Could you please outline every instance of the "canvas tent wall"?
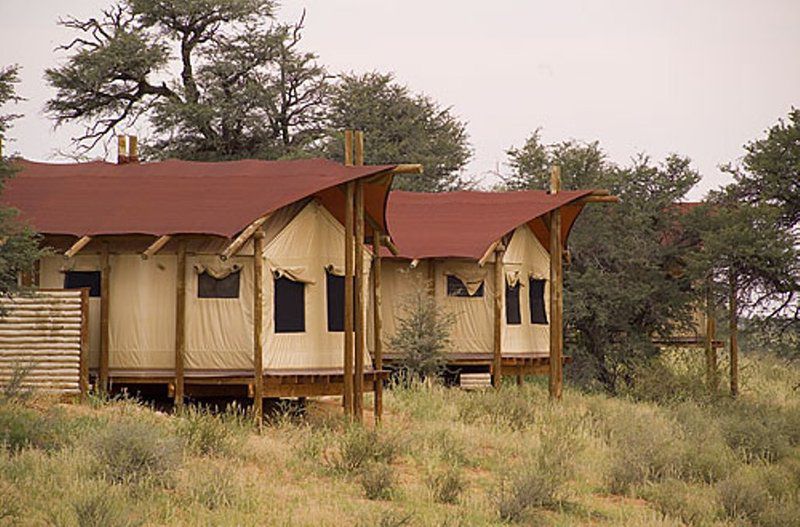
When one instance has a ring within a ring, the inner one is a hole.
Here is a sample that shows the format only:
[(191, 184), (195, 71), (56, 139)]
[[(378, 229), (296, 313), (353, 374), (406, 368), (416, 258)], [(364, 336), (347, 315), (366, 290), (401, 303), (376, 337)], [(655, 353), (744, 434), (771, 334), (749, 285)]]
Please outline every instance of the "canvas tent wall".
[[(108, 343), (102, 345), (102, 300), (95, 295), (91, 298), (91, 366), (98, 367), (102, 350), (107, 349), (109, 368), (120, 373), (170, 377), (175, 370), (178, 248), (182, 243), (186, 251), (185, 366), (187, 374), (211, 375), (215, 372), (238, 372), (243, 376), (252, 375), (254, 362), (254, 261), (252, 238), (226, 258), (220, 256), (245, 233), (264, 232), (265, 242), (263, 258), (266, 268), (263, 287), (263, 355), (266, 372), (296, 371), (312, 368), (341, 369), (343, 334), (325, 328), (326, 273), (340, 274), (344, 264), (344, 184), (358, 180), (364, 187), (364, 212), (370, 219), (365, 235), (386, 231), (384, 210), (394, 166), (344, 166), (324, 159), (273, 162), (250, 160), (232, 162), (204, 163), (171, 160), (157, 163), (117, 165), (101, 162), (61, 165), (17, 161), (18, 174), (3, 191), (2, 202), (20, 210), (22, 219), (32, 224), (57, 251), (40, 262), (39, 286), (64, 287), (67, 276), (104, 282), (108, 292)], [(301, 286), (305, 327), (284, 334), (274, 331), (274, 284), (277, 276)], [(238, 293), (228, 298), (200, 298), (200, 275), (208, 275), (219, 281), (230, 275), (238, 276)], [(158, 252), (143, 259), (144, 250), (160, 239)], [(69, 247), (79, 247), (79, 253), (63, 256)]]
[[(382, 310), (386, 339), (394, 333), (402, 296), (426, 280), (434, 279), (434, 293), (438, 304), (457, 316), (451, 335), (453, 354), (492, 354), (494, 350), (495, 249), (500, 243), (505, 248), (502, 259), (504, 286), (517, 287), (519, 312), (513, 321), (506, 318), (507, 297), (504, 290), (501, 318), (501, 353), (540, 355), (548, 353), (550, 333), (549, 273), (550, 269), (549, 233), (546, 215), (557, 208), (562, 212), (562, 240), (566, 239), (583, 206), (583, 200), (593, 191), (566, 191), (553, 195), (538, 191), (496, 193), (476, 192), (459, 192), (435, 194), (392, 192), (387, 210), (388, 222), (401, 255), (396, 259), (384, 253), (383, 264), (385, 298)], [(449, 275), (471, 289), (470, 296), (447, 295)], [(531, 310), (534, 302), (538, 317), (532, 317)], [(529, 294), (532, 287), (536, 288), (535, 295)]]

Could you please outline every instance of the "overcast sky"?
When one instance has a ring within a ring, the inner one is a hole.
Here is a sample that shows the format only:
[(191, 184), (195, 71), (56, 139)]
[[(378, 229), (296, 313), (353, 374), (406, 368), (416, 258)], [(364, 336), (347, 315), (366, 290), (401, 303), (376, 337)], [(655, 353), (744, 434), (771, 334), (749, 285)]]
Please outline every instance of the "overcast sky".
[[(599, 140), (613, 160), (624, 163), (637, 152), (645, 152), (659, 160), (672, 151), (690, 156), (705, 178), (692, 198), (727, 181), (717, 165), (740, 158), (743, 144), (759, 135), (793, 106), (800, 106), (800, 0), (584, 0), (580, 1), (466, 0), (285, 0), (278, 16), (289, 21), (307, 9), (305, 44), (333, 71), (392, 71), (414, 90), (428, 93), (467, 122), (475, 156), (467, 171), (491, 183), (493, 170), (504, 169), (506, 148), (520, 144), (539, 126), (546, 142), (566, 139)], [(0, 66), (18, 62), (23, 68), (20, 93), (29, 99), (15, 109), (26, 115), (13, 127), (11, 149), (36, 160), (64, 159), (57, 152), (69, 150), (73, 128), (55, 130), (41, 109), (52, 92), (41, 79), (45, 68), (59, 63), (54, 47), (69, 40), (70, 33), (55, 24), (61, 15), (89, 16), (110, 3), (106, 0), (0, 0)]]

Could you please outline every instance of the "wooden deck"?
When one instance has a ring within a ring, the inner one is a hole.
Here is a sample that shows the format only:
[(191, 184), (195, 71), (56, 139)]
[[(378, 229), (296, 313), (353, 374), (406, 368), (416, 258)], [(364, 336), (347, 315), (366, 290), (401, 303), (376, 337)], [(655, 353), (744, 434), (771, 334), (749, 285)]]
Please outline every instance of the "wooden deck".
[[(501, 371), (504, 376), (539, 375), (545, 375), (549, 373), (550, 358), (548, 353), (502, 353), (501, 358)], [(455, 369), (484, 370), (490, 372), (494, 355), (490, 353), (447, 353), (447, 367)], [(398, 365), (398, 354), (384, 354), (384, 364), (390, 367)], [(563, 363), (568, 364), (572, 362), (572, 356), (563, 356)]]
[[(265, 370), (263, 378), (264, 394), (266, 398), (323, 396), (330, 395), (344, 395), (344, 373), (342, 369), (324, 368), (322, 369), (293, 369)], [(201, 370), (185, 369), (184, 374), (184, 383), (186, 395), (197, 396), (207, 396), (228, 395), (254, 397), (254, 374), (252, 370)], [(108, 373), (112, 388), (163, 385), (171, 397), (174, 391), (175, 371), (167, 369), (117, 369), (111, 368)], [(386, 380), (389, 375), (389, 370), (369, 370), (364, 372), (364, 391), (373, 391), (375, 380)]]

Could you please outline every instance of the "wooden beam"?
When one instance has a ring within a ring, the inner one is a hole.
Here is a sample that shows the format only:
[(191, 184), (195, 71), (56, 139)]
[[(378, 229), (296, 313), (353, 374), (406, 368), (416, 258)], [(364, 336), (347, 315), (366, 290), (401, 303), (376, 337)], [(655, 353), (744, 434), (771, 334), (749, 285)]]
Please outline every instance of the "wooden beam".
[(155, 255), (159, 251), (172, 239), (172, 235), (163, 235), (158, 238), (149, 246), (145, 250), (142, 254), (142, 259), (147, 259)]
[(92, 240), (91, 236), (83, 236), (75, 242), (64, 254), (65, 258), (72, 258)]
[(182, 408), (184, 400), (184, 376), (186, 341), (186, 273), (187, 269), (186, 256), (186, 242), (183, 238), (178, 241), (177, 254), (176, 277), (175, 345), (175, 356), (174, 403), (177, 408)]
[(572, 204), (600, 203), (619, 203), (621, 199), (617, 196), (589, 196), (581, 198), (571, 203)]
[(490, 257), (494, 254), (495, 250), (500, 242), (495, 240), (489, 247), (482, 257), (478, 261), (478, 266), (483, 267)]
[[(382, 271), (381, 266), (382, 260), (380, 254), (380, 240), (381, 234), (376, 231), (376, 235), (373, 238), (373, 250), (374, 254), (373, 258), (372, 273), (373, 326), (374, 344), (374, 369), (380, 371), (383, 367), (382, 317), (382, 300), (381, 287)], [(378, 376), (374, 382), (374, 417), (376, 425), (380, 423), (382, 417), (383, 399), (383, 380)]]
[(344, 342), (344, 393), (343, 400), (345, 416), (352, 417), (354, 409), (353, 377), (354, 355), (354, 314), (353, 309), (354, 291), (354, 205), (355, 183), (351, 181), (346, 184), (345, 231), (345, 289), (344, 293), (345, 299)]
[(423, 174), (424, 169), (422, 164), (398, 164), (391, 172), (394, 174)]
[[(562, 259), (563, 249), (561, 237), (561, 213), (560, 208), (550, 212), (550, 329), (549, 394), (551, 398), (558, 400), (562, 398), (563, 380), (563, 274)], [(559, 166), (553, 166), (551, 170), (550, 193), (557, 194), (561, 187), (561, 175)]]
[(104, 242), (102, 247), (101, 258), (101, 279), (100, 338), (99, 377), (99, 390), (102, 392), (107, 392), (109, 388), (109, 384), (110, 326), (110, 291), (111, 271), (108, 242)]
[(497, 244), (495, 248), (494, 279), (494, 289), (493, 330), (493, 357), (491, 370), (492, 376), (492, 385), (496, 388), (500, 388), (502, 377), (502, 334), (503, 296), (505, 292), (505, 285), (504, 266), (503, 261), (506, 247), (502, 244)]
[[(364, 361), (366, 337), (366, 306), (364, 300), (365, 287), (364, 278), (364, 241), (365, 235), (364, 182), (362, 178), (355, 182), (355, 285), (354, 289), (355, 297), (355, 348), (354, 403), (354, 412), (357, 422), (363, 422), (364, 371), (365, 367)], [(364, 166), (364, 136), (363, 131), (356, 131), (354, 154), (356, 166)]]
[(737, 296), (738, 292), (737, 279), (734, 269), (729, 269), (729, 327), (730, 373), (730, 392), (733, 397), (737, 397), (739, 393), (739, 367), (738, 322), (738, 307)]
[(253, 406), (256, 425), (261, 429), (263, 416), (264, 381), (263, 360), (263, 325), (264, 277), (264, 233), (259, 228), (254, 235), (254, 277), (253, 336), (254, 370), (254, 402)]
[(261, 227), (269, 218), (271, 214), (265, 214), (255, 220), (247, 227), (224, 249), (220, 255), (220, 259), (225, 260), (235, 255), (242, 247)]
[(81, 291), (81, 314), (80, 337), (79, 381), (81, 400), (85, 401), (88, 395), (89, 389), (89, 289), (84, 287)]
[(707, 386), (710, 392), (715, 392), (718, 386), (717, 363), (717, 353), (714, 344), (716, 336), (716, 319), (712, 285), (713, 281), (709, 278), (706, 282), (705, 314), (706, 318), (705, 337), (704, 342), (705, 346), (706, 370), (706, 376)]

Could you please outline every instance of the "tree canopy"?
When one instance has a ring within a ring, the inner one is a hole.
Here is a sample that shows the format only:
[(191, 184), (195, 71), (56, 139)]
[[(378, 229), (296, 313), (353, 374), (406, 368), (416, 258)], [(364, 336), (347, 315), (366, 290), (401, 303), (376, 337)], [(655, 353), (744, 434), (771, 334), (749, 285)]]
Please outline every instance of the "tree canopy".
[[(0, 274), (0, 294), (6, 294), (19, 290), (18, 279), (21, 272), (33, 270), (33, 264), (39, 257), (41, 253), (37, 237), (30, 228), (18, 221), (18, 211), (7, 207), (0, 207)], [(19, 81), (19, 66), (14, 65), (0, 68), (0, 112), (7, 103), (17, 102), (23, 99), (16, 93), (16, 85)], [(8, 113), (0, 113), (0, 142), (5, 142), (12, 121), (20, 116), (18, 114)], [(0, 157), (0, 193), (7, 179), (13, 176), (13, 171), (6, 157)]]
[(674, 155), (657, 164), (643, 154), (637, 157), (627, 166), (620, 166), (610, 161), (598, 142), (565, 141), (545, 145), (536, 130), (522, 146), (508, 151), (512, 173), (503, 180), (509, 189), (546, 189), (551, 165), (562, 165), (563, 188), (606, 188), (622, 199), (618, 205), (589, 205), (576, 223), (570, 238), (571, 260), (565, 271), (565, 321), (573, 338), (570, 346), (577, 359), (569, 371), (590, 384), (596, 382), (609, 391), (614, 391), (629, 381), (636, 363), (658, 352), (652, 341), (653, 335), (670, 333), (690, 318), (692, 296), (690, 277), (680, 269), (688, 247), (664, 241), (678, 221), (674, 203), (682, 198), (700, 178), (688, 159)]
[(365, 131), (365, 159), (367, 163), (423, 163), (425, 171), (424, 176), (398, 176), (393, 188), (418, 191), (437, 192), (463, 188), (466, 184), (462, 172), (472, 155), (465, 124), (447, 108), (443, 108), (428, 96), (411, 92), (409, 88), (395, 81), (392, 74), (373, 73), (355, 74), (342, 75), (338, 80), (331, 95), (328, 115), (330, 130), (326, 150), (328, 156), (341, 160), (343, 149), (340, 133), (342, 129), (356, 129)]
[(224, 159), (248, 157), (276, 158), (295, 155), (319, 137), (324, 128), (320, 119), (329, 76), (313, 54), (299, 50), (303, 20), (287, 25), (274, 20), (274, 0), (123, 0), (96, 18), (63, 20), (61, 24), (79, 34), (62, 48), (72, 53), (64, 65), (46, 70), (46, 78), (57, 93), (47, 104), (47, 110), (57, 123), (80, 122), (86, 127), (76, 140), (80, 148), (89, 149), (119, 128), (145, 119), (153, 130), (148, 152), (153, 157), (178, 157), (190, 159)]

